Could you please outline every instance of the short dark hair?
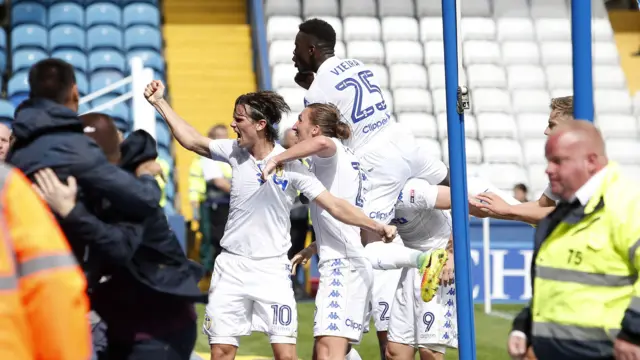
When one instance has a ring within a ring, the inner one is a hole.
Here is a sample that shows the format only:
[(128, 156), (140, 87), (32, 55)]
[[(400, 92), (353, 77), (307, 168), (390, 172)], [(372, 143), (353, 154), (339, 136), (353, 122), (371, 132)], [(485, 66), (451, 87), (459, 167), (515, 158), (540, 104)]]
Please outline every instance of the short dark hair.
[(323, 51), (333, 51), (335, 47), (336, 41), (336, 33), (332, 26), (325, 21), (320, 19), (314, 18), (315, 19), (310, 19), (304, 22), (299, 25), (299, 31), (312, 36), (318, 41), (315, 45)]
[(517, 189), (518, 189), (526, 193), (528, 192), (528, 189), (526, 185), (522, 183), (519, 183), (514, 186), (514, 190)]
[(284, 113), (290, 112), (290, 108), (282, 96), (275, 92), (271, 91), (259, 91), (241, 95), (236, 100), (235, 105), (247, 105), (251, 109), (248, 113), (249, 117), (255, 121), (263, 119), (267, 121), (266, 132), (267, 141), (275, 142), (278, 138), (278, 132), (275, 127), (281, 120)]
[(42, 98), (51, 100), (63, 105), (68, 99), (69, 92), (76, 83), (75, 73), (73, 67), (68, 63), (60, 59), (49, 58), (40, 61), (33, 65), (29, 71), (28, 80), (30, 88), (29, 98)]

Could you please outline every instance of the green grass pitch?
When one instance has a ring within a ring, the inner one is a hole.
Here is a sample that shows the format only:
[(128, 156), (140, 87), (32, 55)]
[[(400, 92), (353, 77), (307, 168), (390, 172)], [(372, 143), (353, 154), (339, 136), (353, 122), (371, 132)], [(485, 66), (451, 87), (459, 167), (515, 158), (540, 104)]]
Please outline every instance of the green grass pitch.
[[(475, 312), (476, 342), (477, 360), (508, 360), (509, 357), (506, 352), (506, 343), (511, 324), (510, 320), (500, 317), (485, 315), (480, 306), (476, 306)], [(297, 351), (301, 360), (312, 360), (313, 336), (312, 330), (314, 307), (314, 302), (300, 302), (298, 306), (298, 316), (299, 322)], [(242, 339), (237, 359), (250, 360), (260, 360), (273, 358), (267, 336), (261, 333), (254, 333), (253, 335)], [(375, 333), (371, 332), (365, 335), (360, 345), (356, 347), (363, 360), (379, 360), (379, 351)], [(206, 338), (199, 329), (199, 336), (197, 340), (195, 351), (201, 354), (205, 360), (209, 359), (209, 346)], [(509, 305), (494, 305), (494, 309), (504, 314), (515, 315), (521, 306)], [(446, 355), (447, 360), (458, 359), (457, 351), (449, 349)], [(199, 319), (198, 323), (200, 327), (203, 319), (204, 307), (199, 305), (197, 309)]]

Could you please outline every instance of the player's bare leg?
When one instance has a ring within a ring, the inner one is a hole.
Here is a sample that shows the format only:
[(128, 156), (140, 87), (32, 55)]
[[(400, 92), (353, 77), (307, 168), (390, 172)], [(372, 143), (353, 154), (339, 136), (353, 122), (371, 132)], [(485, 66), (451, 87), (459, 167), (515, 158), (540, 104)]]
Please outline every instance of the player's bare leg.
[(388, 332), (386, 331), (377, 331), (377, 336), (379, 344), (380, 354), (381, 360), (387, 360), (386, 354), (386, 350), (388, 345), (388, 341), (387, 338)]
[(275, 360), (297, 360), (296, 346), (295, 344), (275, 343), (271, 344)]
[(423, 360), (444, 360), (444, 353), (427, 348), (422, 347), (420, 348), (419, 349), (420, 359)]
[(392, 341), (389, 341), (386, 347), (386, 360), (413, 360), (415, 357), (416, 349), (412, 346), (404, 344), (397, 343)]
[(210, 360), (232, 360), (236, 357), (237, 348), (236, 346), (227, 344), (211, 344), (210, 349), (211, 347), (211, 355)]
[(332, 336), (319, 336), (315, 338), (313, 354), (313, 360), (344, 360), (349, 346), (348, 339), (342, 337)]

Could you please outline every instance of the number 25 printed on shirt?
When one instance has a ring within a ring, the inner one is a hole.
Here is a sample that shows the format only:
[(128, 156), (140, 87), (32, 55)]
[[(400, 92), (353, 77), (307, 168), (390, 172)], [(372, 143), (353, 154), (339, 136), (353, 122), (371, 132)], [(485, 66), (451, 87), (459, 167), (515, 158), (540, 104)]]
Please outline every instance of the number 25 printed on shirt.
[(369, 70), (365, 70), (357, 73), (358, 79), (352, 78), (347, 78), (338, 83), (335, 87), (338, 91), (343, 91), (349, 88), (353, 88), (355, 91), (355, 95), (351, 119), (354, 124), (359, 122), (373, 115), (375, 112), (374, 106), (370, 106), (363, 109), (362, 104), (365, 95), (365, 89), (369, 94), (373, 94), (377, 93), (380, 97), (380, 102), (375, 103), (375, 108), (378, 110), (386, 110), (387, 106), (385, 102), (380, 88), (377, 86), (370, 83), (369, 78), (373, 77), (373, 73)]

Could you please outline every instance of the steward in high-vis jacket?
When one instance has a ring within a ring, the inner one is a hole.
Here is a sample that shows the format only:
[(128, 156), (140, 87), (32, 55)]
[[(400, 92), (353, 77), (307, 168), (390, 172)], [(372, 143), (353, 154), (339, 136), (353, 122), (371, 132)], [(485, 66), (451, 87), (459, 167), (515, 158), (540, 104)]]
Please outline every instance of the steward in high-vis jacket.
[(88, 308), (85, 279), (71, 251), (66, 239), (45, 204), (32, 189), (30, 183), (19, 171), (3, 163), (0, 166), (0, 226), (4, 229), (0, 233), (0, 325), (0, 359), (25, 360), (88, 360), (91, 353), (90, 329), (87, 318)]
[(575, 121), (570, 124), (560, 126), (551, 134), (546, 145), (547, 171), (553, 193), (562, 199), (554, 211), (539, 223), (536, 232), (532, 269), (533, 293), (531, 304), (517, 316), (509, 342), (509, 351), (514, 358), (522, 358), (525, 348), (522, 342), (526, 338), (532, 345), (537, 359), (589, 360), (594, 359), (637, 359), (640, 353), (640, 283), (637, 276), (640, 271), (640, 189), (637, 184), (625, 178), (616, 164), (609, 162), (604, 151), (604, 143), (599, 133), (592, 124), (584, 121)]

